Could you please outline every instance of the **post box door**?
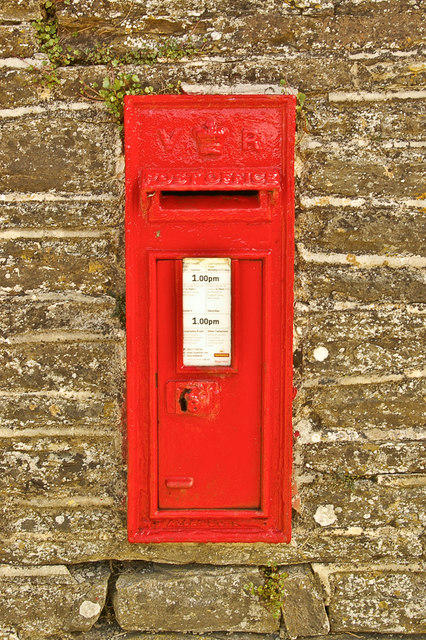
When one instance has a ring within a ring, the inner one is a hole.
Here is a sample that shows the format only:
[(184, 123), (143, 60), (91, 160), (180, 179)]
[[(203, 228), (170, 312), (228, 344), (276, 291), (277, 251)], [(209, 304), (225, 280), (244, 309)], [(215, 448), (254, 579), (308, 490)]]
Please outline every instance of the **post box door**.
[(262, 427), (262, 260), (232, 260), (232, 362), (230, 367), (182, 367), (181, 302), (181, 278), (182, 260), (157, 260), (158, 435), (158, 509), (261, 509)]

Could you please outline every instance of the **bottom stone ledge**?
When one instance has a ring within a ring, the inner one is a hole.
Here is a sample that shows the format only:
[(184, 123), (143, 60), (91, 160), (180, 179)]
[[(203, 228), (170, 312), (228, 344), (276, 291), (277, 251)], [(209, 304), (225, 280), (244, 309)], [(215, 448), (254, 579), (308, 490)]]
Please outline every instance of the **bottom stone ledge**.
[[(231, 634), (225, 633), (212, 633), (204, 634), (155, 632), (123, 631), (115, 621), (99, 620), (89, 631), (65, 633), (49, 637), (49, 640), (278, 640), (277, 634), (235, 633)], [(403, 635), (399, 634), (375, 634), (359, 633), (355, 635), (351, 633), (331, 634), (317, 636), (306, 636), (303, 640), (359, 640), (425, 640), (424, 634)], [(0, 628), (0, 640), (20, 640), (16, 631)], [(280, 634), (280, 638), (288, 636)]]
[(320, 585), (315, 579), (311, 569), (307, 566), (287, 568), (288, 576), (284, 583), (285, 599), (282, 608), (283, 619), (289, 638), (312, 636), (319, 636), (328, 632), (330, 628), (329, 622), (325, 608)]
[(390, 634), (426, 634), (426, 572), (409, 567), (401, 568), (397, 571), (391, 567), (387, 569), (370, 570), (366, 568), (358, 570), (337, 571), (330, 575), (330, 602), (329, 611), (331, 630), (335, 632), (354, 633), (364, 632)]
[(370, 633), (346, 633), (336, 634), (330, 633), (330, 634), (318, 636), (312, 636), (304, 637), (304, 640), (352, 640), (356, 639), (361, 640), (425, 640), (425, 634), (392, 634)]
[[(109, 622), (106, 620), (101, 620), (94, 625), (90, 631), (83, 633), (71, 633), (50, 638), (49, 640), (279, 640), (278, 634), (236, 633), (208, 633), (202, 634), (166, 632), (123, 631), (121, 627), (115, 622)], [(0, 640), (4, 639), (0, 634)], [(14, 637), (9, 640), (15, 640)]]
[(0, 565), (0, 640), (44, 640), (58, 634), (64, 639), (64, 633), (78, 631), (88, 631), (98, 619), (105, 603), (110, 572), (104, 563), (95, 565), (79, 565), (68, 568), (63, 565), (22, 567)]
[(263, 577), (258, 569), (239, 567), (178, 567), (169, 568), (163, 565), (147, 569), (132, 567), (118, 578), (113, 599), (113, 605), (118, 623), (124, 630), (200, 632), (227, 632), (245, 631), (261, 633), (272, 633), (279, 630), (279, 623), (256, 597), (247, 593), (243, 585), (251, 582), (256, 586), (263, 584)]

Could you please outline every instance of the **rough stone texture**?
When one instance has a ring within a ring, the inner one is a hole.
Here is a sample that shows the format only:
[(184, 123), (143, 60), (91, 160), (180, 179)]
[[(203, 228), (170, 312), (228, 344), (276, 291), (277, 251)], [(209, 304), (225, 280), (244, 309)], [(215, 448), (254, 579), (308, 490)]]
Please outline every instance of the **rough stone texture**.
[[(323, 138), (342, 142), (348, 136), (360, 138), (361, 143), (366, 140), (378, 143), (382, 141), (397, 147), (411, 140), (417, 142), (425, 139), (424, 121), (425, 117), (425, 105), (422, 100), (402, 101), (398, 100), (374, 101), (357, 103), (345, 102), (337, 104), (332, 104), (326, 99), (319, 97), (313, 101), (308, 99), (307, 105), (309, 125), (309, 133), (316, 139), (322, 140)], [(367, 87), (368, 91), (384, 89), (383, 85), (375, 82)], [(399, 89), (401, 85), (395, 85), (393, 89)], [(356, 61), (357, 69), (361, 63)], [(412, 60), (417, 60), (415, 53)], [(392, 60), (392, 70), (394, 61)]]
[(96, 496), (102, 498), (122, 495), (121, 446), (116, 435), (115, 440), (100, 433), (94, 436), (87, 435), (37, 438), (15, 440), (3, 439), (0, 451), (0, 493), (8, 493), (8, 500), (29, 499), (48, 496), (54, 500), (59, 498), (71, 499), (76, 495)]
[(110, 393), (114, 395), (115, 387), (120, 381), (116, 374), (121, 371), (121, 349), (113, 343), (91, 342), (57, 342), (53, 347), (50, 341), (17, 345), (3, 350), (0, 359), (1, 366), (0, 373), (0, 390), (9, 391), (16, 391), (20, 390), (26, 392), (45, 390)]
[(123, 221), (123, 208), (119, 198), (110, 198), (106, 195), (91, 199), (78, 197), (74, 201), (68, 196), (58, 196), (53, 200), (47, 200), (31, 201), (29, 196), (18, 201), (4, 201), (0, 203), (0, 223), (3, 229), (12, 228), (49, 230), (56, 228), (60, 229), (117, 228)]
[(76, 292), (91, 295), (97, 295), (115, 291), (117, 286), (116, 282), (117, 272), (116, 264), (118, 239), (106, 234), (93, 237), (65, 237), (23, 238), (0, 240), (0, 263), (3, 267), (0, 279), (0, 292), (10, 295), (58, 292)]
[(411, 59), (395, 62), (394, 60), (383, 58), (379, 61), (374, 60), (370, 61), (361, 61), (356, 64), (354, 71), (360, 84), (366, 89), (374, 89), (380, 87), (390, 90), (405, 87), (410, 90), (417, 87), (422, 88), (425, 82), (425, 71), (426, 69), (424, 60), (420, 60), (414, 55)]
[(315, 580), (310, 569), (306, 567), (294, 568), (287, 570), (288, 576), (285, 581), (285, 598), (282, 610), (284, 623), (288, 634), (290, 638), (295, 638), (301, 636), (315, 636), (326, 634), (330, 629), (329, 621), (325, 609), (321, 590)]
[(0, 67), (0, 79), (2, 86), (2, 91), (0, 94), (0, 107), (3, 109), (10, 109), (17, 108), (28, 105), (38, 105), (40, 98), (40, 91), (34, 81), (36, 77), (36, 72), (31, 71), (28, 64), (22, 63), (19, 69), (5, 67)]
[[(114, 119), (89, 88), (115, 71), (103, 63), (84, 66), (84, 52), (73, 64), (56, 69), (58, 82), (46, 83), (46, 55), (40, 53), (30, 22), (42, 14), (39, 0), (0, 0), (0, 129), (2, 133), (0, 219), (1, 266), (0, 352), (0, 561), (22, 574), (1, 574), (0, 639), (109, 640), (182, 640), (187, 632), (212, 630), (217, 640), (274, 640), (279, 624), (242, 586), (246, 582), (261, 583), (259, 566), (274, 562), (290, 573), (279, 635), (341, 640), (401, 640), (400, 634), (421, 634), (419, 566), (424, 556), (424, 305), (424, 189), (425, 102), (424, 9), (419, 0), (79, 0), (56, 1), (61, 45), (93, 49), (103, 42), (122, 54), (173, 38), (185, 48), (189, 35), (201, 52), (181, 59), (160, 58), (155, 64), (114, 69), (137, 74), (143, 84), (161, 93), (169, 82), (183, 81), (187, 92), (305, 92), (306, 101), (299, 117), (296, 150), (296, 266), (294, 354), (295, 385), (300, 389), (294, 403), (294, 492), (293, 536), (291, 544), (128, 544), (126, 526), (123, 292), (124, 288), (123, 221), (124, 214), (122, 145)], [(113, 562), (118, 620), (131, 629), (151, 629), (153, 633), (122, 630), (109, 603), (100, 622), (78, 615), (85, 600), (104, 606), (108, 559)], [(310, 564), (324, 584), (324, 593), (313, 578)], [(37, 575), (60, 564), (60, 574)]]
[(0, 58), (15, 57), (30, 57), (38, 51), (38, 47), (33, 28), (29, 25), (18, 25), (20, 26), (10, 25), (0, 26)]
[[(135, 72), (144, 84), (154, 86), (160, 91), (168, 81), (180, 80), (191, 85), (209, 85), (270, 84), (277, 89), (282, 79), (290, 86), (312, 91), (306, 102), (310, 134), (331, 134), (340, 140), (347, 134), (367, 136), (376, 144), (379, 140), (412, 139), (416, 140), (424, 138), (423, 129), (424, 107), (421, 101), (405, 104), (401, 113), (401, 101), (389, 102), (385, 106), (379, 102), (367, 107), (346, 103), (332, 105), (321, 97), (322, 93), (342, 90), (353, 91), (359, 84), (354, 71), (354, 63), (344, 59), (336, 60), (326, 56), (311, 56), (305, 52), (289, 56), (283, 55), (272, 59), (259, 55), (252, 58), (234, 56), (230, 59), (199, 57), (183, 62), (171, 62), (164, 59), (156, 66), (126, 67), (127, 71)], [(23, 62), (19, 69), (7, 68), (0, 69), (3, 92), (0, 97), (0, 105), (4, 108), (18, 106), (42, 104), (46, 108), (57, 100), (72, 102), (81, 98), (81, 82), (88, 86), (96, 80), (99, 84), (108, 72), (108, 68), (101, 65), (94, 67), (70, 67), (57, 69), (61, 84), (50, 88), (40, 87), (37, 83), (37, 74)], [(371, 76), (366, 87), (369, 91), (407, 89), (407, 82), (403, 67), (391, 80), (378, 75)], [(408, 89), (421, 89), (423, 85), (418, 73), (413, 73)], [(309, 138), (305, 138), (301, 144), (303, 150)], [(109, 118), (102, 108), (104, 120)], [(387, 62), (394, 68), (395, 60)], [(413, 53), (413, 64), (418, 59)]]
[[(385, 309), (366, 311), (354, 310), (318, 312), (298, 315), (298, 330), (303, 338), (303, 372), (305, 379), (323, 377), (338, 377), (343, 375), (394, 374), (403, 372), (407, 368), (422, 368), (424, 361), (424, 345), (426, 338), (425, 317), (423, 309), (413, 309), (411, 313), (395, 308), (389, 311)], [(326, 357), (321, 361), (322, 355), (317, 351), (322, 348), (327, 349), (323, 353)]]
[[(190, 84), (213, 84), (268, 83), (278, 88), (283, 76), (292, 87), (308, 82), (314, 86), (316, 91), (325, 88), (330, 91), (353, 88), (353, 78), (350, 64), (344, 61), (335, 63), (327, 58), (311, 58), (305, 54), (301, 54), (294, 59), (269, 60), (259, 56), (252, 59), (211, 60), (204, 57), (185, 62), (169, 62), (163, 59), (158, 66), (126, 67), (126, 71), (135, 72), (144, 84), (154, 86), (160, 91), (168, 81), (180, 80)], [(71, 67), (59, 69), (58, 74), (62, 84), (49, 88), (37, 86), (37, 73), (30, 70), (26, 64), (22, 63), (19, 69), (11, 68), (0, 68), (0, 77), (3, 89), (0, 99), (1, 108), (9, 108), (13, 106), (36, 105), (40, 103), (47, 108), (55, 100), (74, 102), (76, 98), (81, 99), (81, 81), (88, 86), (94, 81), (101, 82), (109, 70), (105, 66), (93, 67)], [(110, 119), (102, 108), (104, 120)]]
[(117, 128), (102, 124), (92, 124), (90, 111), (85, 110), (83, 120), (81, 113), (67, 112), (60, 118), (42, 116), (33, 116), (29, 119), (9, 120), (0, 125), (3, 142), (4, 154), (0, 161), (2, 176), (0, 186), (5, 191), (46, 191), (55, 189), (64, 192), (86, 191), (93, 194), (117, 191), (116, 165), (120, 149)]
[(340, 253), (343, 246), (348, 253), (361, 253), (387, 255), (410, 254), (422, 255), (424, 248), (423, 238), (426, 234), (426, 227), (425, 216), (420, 206), (416, 207), (409, 207), (403, 204), (394, 203), (393, 205), (383, 207), (365, 204), (357, 207), (322, 207), (301, 209), (298, 213), (296, 227), (296, 241), (301, 242), (311, 251), (327, 251)]
[[(147, 632), (123, 631), (117, 624), (109, 623), (102, 618), (93, 626), (91, 630), (84, 633), (67, 633), (52, 637), (51, 640), (185, 640), (188, 636), (182, 633), (164, 632), (153, 633)], [(208, 635), (213, 640), (276, 640), (277, 635), (271, 634), (268, 635), (264, 634), (240, 633), (230, 634), (217, 632)], [(402, 634), (361, 634), (360, 632), (359, 637), (363, 640), (407, 640), (407, 636)], [(312, 636), (317, 640), (353, 640), (353, 635), (349, 633)], [(424, 634), (410, 634), (409, 640), (424, 640)], [(194, 640), (205, 640), (206, 634), (191, 634)], [(283, 628), (280, 631), (280, 638), (288, 637)], [(7, 636), (5, 640), (19, 640), (15, 635), (12, 637)]]
[(84, 565), (68, 568), (64, 566), (36, 566), (23, 569), (4, 565), (0, 566), (0, 625), (11, 627), (23, 640), (42, 639), (64, 632), (89, 630), (99, 617), (105, 602), (109, 572), (104, 564)]
[(0, 21), (18, 22), (22, 20), (38, 19), (41, 15), (40, 4), (37, 0), (15, 0), (12, 2), (9, 0), (0, 0)]
[(404, 571), (381, 570), (371, 571), (357, 571), (337, 572), (330, 575), (331, 592), (329, 612), (332, 632), (351, 632), (355, 631), (369, 632), (380, 631), (386, 633), (426, 633), (426, 624), (424, 615), (426, 606), (426, 573), (418, 570)]
[[(405, 4), (404, 17), (401, 21), (401, 8), (394, 4), (384, 10), (373, 12), (369, 15), (342, 15), (321, 17), (289, 15), (286, 9), (286, 3), (273, 3), (284, 10), (274, 10), (270, 5), (259, 11), (259, 3), (253, 3), (251, 11), (245, 2), (237, 3), (223, 2), (211, 3), (207, 11), (198, 5), (191, 13), (189, 7), (176, 2), (178, 9), (171, 20), (159, 15), (160, 7), (147, 7), (145, 3), (97, 3), (96, 9), (91, 2), (77, 2), (68, 7), (62, 6), (60, 13), (60, 25), (67, 28), (75, 28), (76, 24), (101, 29), (104, 38), (114, 37), (117, 44), (125, 39), (115, 32), (117, 23), (127, 22), (130, 32), (125, 43), (133, 42), (137, 47), (138, 39), (151, 34), (181, 35), (191, 30), (191, 26), (197, 23), (197, 35), (215, 31), (222, 36), (215, 41), (216, 49), (222, 54), (229, 54), (234, 51), (241, 52), (248, 50), (252, 53), (276, 53), (282, 51), (334, 51), (337, 47), (341, 50), (370, 51), (372, 47), (372, 33), (376, 42), (380, 41), (384, 49), (395, 42), (402, 48), (409, 48), (415, 34), (420, 38), (422, 33), (422, 16), (419, 10), (408, 11)], [(225, 15), (233, 20), (224, 20)]]
[(424, 487), (416, 486), (402, 488), (398, 486), (383, 486), (371, 480), (358, 479), (337, 470), (334, 473), (300, 487), (299, 491), (304, 508), (302, 513), (307, 525), (316, 522), (316, 526), (341, 528), (346, 529), (370, 527), (384, 527), (388, 526), (422, 528), (425, 524), (424, 501)]
[(422, 435), (421, 425), (424, 424), (424, 402), (425, 384), (423, 379), (409, 379), (402, 377), (394, 381), (380, 381), (368, 383), (368, 379), (362, 386), (355, 381), (344, 386), (329, 383), (326, 379), (318, 386), (299, 390), (295, 403), (298, 417), (305, 422), (301, 425), (299, 421), (295, 421), (295, 429), (300, 431), (303, 427), (314, 433), (316, 439), (327, 438), (340, 441), (366, 439), (374, 441), (388, 441), (390, 437), (403, 441), (416, 438)]
[[(84, 640), (127, 640), (185, 640), (184, 634), (172, 633), (161, 633), (155, 634), (144, 632), (121, 632), (118, 626), (98, 622), (89, 632), (84, 635)], [(212, 639), (223, 640), (274, 640), (275, 636), (271, 635), (249, 634), (230, 634), (217, 633), (209, 635)], [(407, 640), (407, 636), (400, 634), (358, 634), (362, 640)], [(319, 636), (313, 636), (318, 640), (353, 640), (353, 635), (349, 634), (334, 634)], [(69, 634), (56, 640), (80, 640), (77, 634)], [(408, 640), (424, 640), (424, 634), (411, 634)], [(198, 635), (194, 634), (194, 640), (204, 640), (205, 635)], [(281, 630), (281, 637), (285, 633)]]
[(117, 580), (113, 603), (118, 623), (123, 629), (131, 630), (182, 631), (205, 632), (214, 631), (248, 631), (260, 633), (269, 633), (278, 630), (279, 622), (273, 618), (270, 612), (258, 602), (257, 598), (247, 593), (243, 586), (251, 581), (255, 586), (263, 583), (261, 573), (254, 569), (230, 567), (226, 569), (216, 568), (184, 569), (178, 568), (155, 567), (151, 570), (147, 569), (130, 571), (121, 575)]
[[(0, 532), (2, 561), (29, 564), (52, 561), (70, 563), (81, 561), (94, 562), (104, 558), (129, 559), (159, 562), (178, 565), (196, 563), (214, 565), (265, 565), (269, 563), (292, 564), (311, 562), (334, 562), (337, 556), (341, 561), (372, 561), (405, 562), (422, 558), (422, 526), (412, 524), (401, 529), (398, 521), (381, 526), (371, 525), (365, 518), (360, 525), (341, 528), (320, 526), (315, 522), (312, 512), (303, 516), (296, 514), (293, 523), (293, 536), (291, 545), (243, 544), (174, 544), (136, 545), (126, 542), (126, 508), (114, 497), (76, 495), (75, 497), (54, 499), (47, 497), (22, 498), (4, 505)], [(339, 486), (345, 491), (353, 484), (350, 479)], [(394, 488), (394, 496), (401, 492), (401, 488)], [(305, 493), (302, 500), (309, 500), (309, 495)], [(318, 504), (316, 509), (325, 505)]]
[(356, 260), (356, 256), (348, 252), (346, 259), (348, 265), (304, 263), (301, 259), (296, 275), (297, 297), (302, 302), (325, 298), (334, 301), (355, 301), (371, 303), (384, 302), (426, 303), (425, 277), (420, 269), (412, 269), (407, 267), (393, 268), (385, 266), (381, 267), (361, 268), (352, 264)]
[(421, 441), (397, 443), (393, 442), (389, 443), (360, 442), (352, 443), (334, 443), (308, 444), (304, 449), (304, 467), (325, 473), (330, 473), (330, 460), (333, 460), (332, 472), (355, 477), (375, 476), (380, 473), (394, 474), (399, 473), (420, 473), (426, 471), (426, 440)]
[(201, 13), (205, 10), (219, 13), (223, 11), (233, 15), (244, 13), (266, 15), (274, 11), (280, 12), (284, 15), (299, 14), (331, 15), (336, 14), (367, 15), (374, 14), (379, 9), (385, 13), (399, 12), (408, 10), (419, 9), (421, 3), (408, 0), (398, 0), (390, 6), (388, 0), (364, 0), (360, 2), (356, 0), (326, 0), (321, 4), (314, 0), (297, 0), (283, 3), (278, 0), (273, 0), (266, 5), (259, 5), (257, 0), (221, 0), (217, 2), (206, 0), (201, 7), (195, 0), (189, 0), (184, 5), (178, 0), (133, 0), (75, 0), (71, 5), (64, 4), (59, 7), (60, 15), (65, 16), (82, 16), (90, 7), (94, 17), (107, 18), (119, 18), (127, 16), (130, 9), (132, 18), (148, 15), (164, 16), (167, 12), (177, 16), (185, 16), (185, 10), (190, 13), (197, 11)]
[(53, 391), (44, 394), (37, 389), (35, 392), (15, 393), (6, 392), (1, 395), (0, 410), (0, 418), (2, 427), (12, 431), (25, 431), (29, 434), (42, 430), (43, 433), (71, 427), (81, 429), (86, 429), (95, 433), (100, 430), (110, 430), (115, 433), (117, 429), (117, 425), (120, 421), (121, 407), (120, 401), (105, 390), (105, 394), (88, 392), (66, 393), (62, 390)]
[(110, 295), (100, 297), (88, 296), (76, 294), (76, 300), (71, 300), (69, 296), (65, 299), (62, 295), (47, 294), (47, 300), (38, 300), (25, 307), (21, 304), (26, 302), (25, 297), (11, 296), (3, 301), (0, 310), (0, 336), (14, 340), (23, 340), (28, 339), (28, 334), (39, 334), (48, 332), (50, 336), (63, 336), (64, 331), (75, 332), (83, 338), (84, 331), (100, 338), (115, 339), (122, 338), (122, 331), (117, 316), (117, 302), (111, 290)]
[(303, 187), (311, 193), (317, 195), (338, 195), (348, 197), (378, 196), (384, 192), (390, 197), (405, 197), (414, 199), (422, 195), (422, 181), (425, 177), (424, 150), (415, 148), (408, 151), (401, 149), (385, 149), (380, 143), (374, 146), (370, 144), (365, 151), (359, 149), (359, 145), (346, 144), (343, 150), (340, 145), (332, 145), (325, 149), (315, 149), (304, 154), (310, 171), (305, 176)]

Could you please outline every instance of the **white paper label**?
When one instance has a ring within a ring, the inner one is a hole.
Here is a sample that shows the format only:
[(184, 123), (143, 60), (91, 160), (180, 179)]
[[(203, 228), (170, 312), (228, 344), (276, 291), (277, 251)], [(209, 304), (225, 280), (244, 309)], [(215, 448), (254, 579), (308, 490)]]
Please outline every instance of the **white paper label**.
[(183, 366), (231, 366), (231, 258), (183, 258)]

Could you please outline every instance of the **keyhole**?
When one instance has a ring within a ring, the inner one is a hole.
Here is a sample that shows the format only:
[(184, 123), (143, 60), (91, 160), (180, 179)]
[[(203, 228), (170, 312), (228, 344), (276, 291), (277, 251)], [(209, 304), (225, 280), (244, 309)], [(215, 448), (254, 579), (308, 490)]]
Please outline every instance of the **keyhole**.
[(190, 393), (191, 389), (184, 389), (181, 393), (179, 398), (179, 402), (181, 409), (182, 412), (186, 412), (188, 407), (187, 406), (187, 401), (186, 394)]

